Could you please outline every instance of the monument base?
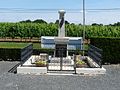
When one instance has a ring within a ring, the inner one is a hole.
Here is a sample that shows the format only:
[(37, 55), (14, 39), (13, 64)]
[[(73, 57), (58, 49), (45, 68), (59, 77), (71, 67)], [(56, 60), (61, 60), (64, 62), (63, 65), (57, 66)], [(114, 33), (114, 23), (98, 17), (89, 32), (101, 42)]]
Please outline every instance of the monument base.
[(56, 44), (55, 47), (55, 57), (67, 57), (67, 44)]
[(56, 54), (53, 56), (58, 57), (67, 57), (68, 56), (68, 52), (67, 49), (69, 48), (67, 48), (69, 40), (69, 38), (63, 37), (56, 37), (55, 39), (54, 37), (55, 45), (55, 50), (54, 54)]

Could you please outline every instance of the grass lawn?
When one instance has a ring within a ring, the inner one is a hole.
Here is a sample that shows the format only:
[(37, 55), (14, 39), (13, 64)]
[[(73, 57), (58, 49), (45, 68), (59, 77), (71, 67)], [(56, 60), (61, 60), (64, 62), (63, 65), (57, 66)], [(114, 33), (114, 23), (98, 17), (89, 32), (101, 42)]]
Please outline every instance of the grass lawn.
[[(30, 43), (21, 43), (9, 42), (0, 42), (0, 48), (23, 48), (29, 44)], [(40, 43), (33, 43), (33, 49), (40, 49), (41, 47)]]
[[(0, 42), (0, 48), (23, 48), (29, 44), (30, 43), (22, 43), (8, 42)], [(33, 49), (41, 49), (41, 43), (33, 43)], [(86, 43), (84, 47), (86, 51), (87, 49), (88, 51), (88, 45)]]
[[(33, 43), (33, 49), (41, 49), (41, 43)], [(84, 47), (85, 50), (88, 50), (89, 47), (88, 44), (85, 44)]]
[(30, 43), (20, 43), (8, 42), (0, 42), (0, 48), (23, 48), (29, 44)]
[(40, 49), (41, 47), (41, 43), (33, 43), (33, 49)]

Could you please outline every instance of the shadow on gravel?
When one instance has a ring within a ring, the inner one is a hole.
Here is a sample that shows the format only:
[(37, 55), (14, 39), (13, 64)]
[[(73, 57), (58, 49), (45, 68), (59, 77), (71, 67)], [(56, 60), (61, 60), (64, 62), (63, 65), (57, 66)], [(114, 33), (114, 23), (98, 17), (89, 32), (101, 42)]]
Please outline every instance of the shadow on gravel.
[(16, 62), (11, 61), (13, 62), (9, 61), (0, 61), (0, 75), (7, 72), (14, 73), (16, 73), (16, 70), (17, 66), (21, 63), (19, 62), (14, 61)]
[(22, 63), (19, 63), (17, 64), (8, 71), (9, 73), (13, 73), (16, 74), (17, 72), (17, 67)]

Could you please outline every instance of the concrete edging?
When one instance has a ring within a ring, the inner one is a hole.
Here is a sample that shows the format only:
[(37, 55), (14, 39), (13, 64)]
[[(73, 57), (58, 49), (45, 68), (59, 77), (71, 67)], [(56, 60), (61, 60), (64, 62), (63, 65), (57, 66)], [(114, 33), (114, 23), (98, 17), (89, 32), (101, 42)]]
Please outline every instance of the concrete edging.
[(79, 74), (105, 74), (106, 73), (106, 69), (102, 67), (103, 68), (76, 68), (76, 73)]
[(95, 67), (95, 68), (99, 67), (100, 69), (100, 66), (88, 56), (86, 56), (86, 58), (90, 66), (91, 67)]
[(47, 67), (23, 67), (19, 66), (18, 68), (17, 66), (17, 73), (20, 74), (47, 74)]

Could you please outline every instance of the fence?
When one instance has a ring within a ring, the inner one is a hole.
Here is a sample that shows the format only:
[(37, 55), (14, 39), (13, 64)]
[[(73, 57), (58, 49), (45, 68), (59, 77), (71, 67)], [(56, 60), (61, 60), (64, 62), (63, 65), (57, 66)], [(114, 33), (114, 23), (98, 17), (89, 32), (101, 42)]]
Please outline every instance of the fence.
[(103, 50), (96, 47), (92, 45), (89, 45), (88, 56), (92, 58), (100, 67), (101, 69), (102, 65), (102, 54)]
[(33, 46), (34, 45), (30, 44), (29, 45), (22, 49), (21, 50), (21, 61), (26, 61), (32, 54), (33, 50)]

